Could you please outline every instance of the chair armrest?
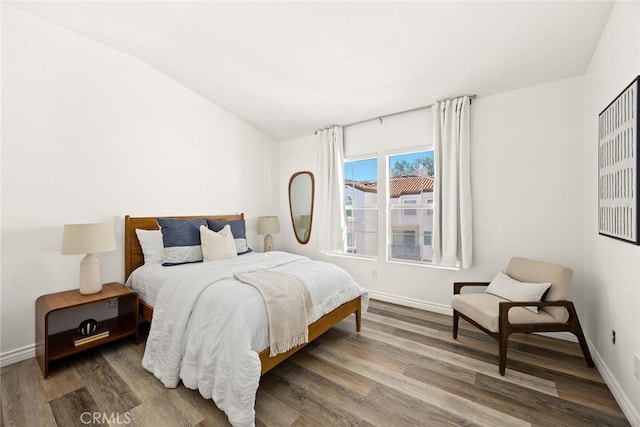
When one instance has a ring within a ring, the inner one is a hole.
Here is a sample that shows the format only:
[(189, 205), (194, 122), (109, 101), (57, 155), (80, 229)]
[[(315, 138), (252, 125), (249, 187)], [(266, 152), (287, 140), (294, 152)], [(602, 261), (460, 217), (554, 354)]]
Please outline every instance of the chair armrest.
[(491, 283), (489, 282), (455, 282), (453, 283), (454, 287), (454, 294), (459, 294), (461, 293), (461, 289), (466, 286), (487, 286)]
[(505, 301), (499, 303), (499, 317), (508, 323), (508, 312), (511, 308), (516, 307), (526, 306), (549, 307), (555, 306), (566, 307), (570, 314), (575, 311), (572, 301), (564, 300), (557, 301), (539, 301), (521, 302)]
[(510, 308), (520, 306), (535, 306), (539, 307), (558, 306), (567, 307), (573, 304), (571, 301), (565, 300), (561, 300), (559, 301), (540, 301), (520, 302), (508, 301), (500, 302), (499, 304), (501, 311), (503, 306), (507, 312)]

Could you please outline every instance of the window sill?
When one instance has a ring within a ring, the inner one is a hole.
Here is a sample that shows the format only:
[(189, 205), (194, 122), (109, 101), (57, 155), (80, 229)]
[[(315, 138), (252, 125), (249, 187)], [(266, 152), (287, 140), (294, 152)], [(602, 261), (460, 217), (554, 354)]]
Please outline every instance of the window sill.
[(387, 263), (394, 264), (405, 265), (430, 268), (455, 271), (459, 271), (462, 269), (459, 267), (452, 267), (435, 265), (431, 263), (412, 262), (408, 261), (396, 260), (386, 260)]
[[(456, 267), (440, 266), (429, 263), (425, 263), (413, 262), (397, 260), (386, 260), (384, 261), (390, 264), (394, 264), (412, 266), (454, 271), (459, 271), (462, 269), (460, 267)], [(334, 257), (353, 259), (368, 261), (373, 261), (377, 262), (380, 261), (378, 257), (371, 256), (367, 256), (339, 253), (321, 252), (322, 254), (327, 256)]]
[(320, 252), (324, 255), (326, 255), (331, 257), (335, 257), (346, 258), (362, 260), (367, 261), (379, 261), (378, 257), (372, 256), (365, 256), (352, 254), (340, 253), (324, 252)]

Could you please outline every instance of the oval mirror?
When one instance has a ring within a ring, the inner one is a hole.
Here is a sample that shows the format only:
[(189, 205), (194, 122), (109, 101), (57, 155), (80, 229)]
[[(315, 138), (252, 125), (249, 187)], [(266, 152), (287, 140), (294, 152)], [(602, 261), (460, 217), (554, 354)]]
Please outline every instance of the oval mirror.
[(314, 178), (312, 173), (308, 171), (301, 171), (292, 175), (289, 182), (289, 198), (290, 214), (295, 236), (297, 240), (300, 244), (307, 244), (310, 238), (313, 216), (314, 192)]

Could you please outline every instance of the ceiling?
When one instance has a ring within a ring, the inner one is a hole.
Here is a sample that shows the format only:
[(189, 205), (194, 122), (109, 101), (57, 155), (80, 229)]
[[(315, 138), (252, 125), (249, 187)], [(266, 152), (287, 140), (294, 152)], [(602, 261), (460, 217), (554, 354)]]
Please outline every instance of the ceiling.
[(584, 74), (613, 6), (612, 2), (577, 1), (507, 2), (218, 2), (64, 2), (11, 2), (14, 6), (144, 61), (204, 97), (279, 140), (307, 135), (327, 125), (348, 123), (431, 104), (438, 99), (465, 94), (487, 95)]

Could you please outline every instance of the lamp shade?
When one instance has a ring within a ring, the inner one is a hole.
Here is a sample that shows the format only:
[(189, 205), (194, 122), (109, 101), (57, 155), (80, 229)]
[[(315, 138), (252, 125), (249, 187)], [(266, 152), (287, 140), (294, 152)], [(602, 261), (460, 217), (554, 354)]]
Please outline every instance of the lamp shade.
[(258, 234), (275, 234), (280, 232), (279, 220), (277, 216), (266, 216), (258, 218)]
[(61, 253), (64, 255), (87, 254), (105, 252), (111, 251), (116, 249), (116, 245), (115, 234), (113, 224), (109, 223), (94, 223), (92, 224), (70, 224), (64, 225)]

